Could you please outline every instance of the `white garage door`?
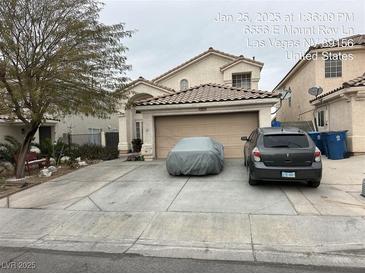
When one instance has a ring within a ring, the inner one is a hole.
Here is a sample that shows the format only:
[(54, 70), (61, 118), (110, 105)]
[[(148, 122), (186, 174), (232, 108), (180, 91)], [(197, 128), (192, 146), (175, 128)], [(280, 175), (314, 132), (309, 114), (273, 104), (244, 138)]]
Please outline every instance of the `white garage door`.
[(225, 158), (238, 158), (243, 157), (243, 143), (240, 138), (243, 136), (248, 136), (254, 129), (258, 127), (258, 112), (244, 112), (240, 113), (215, 114), (195, 115), (165, 116), (155, 117), (155, 126), (156, 148), (157, 158), (166, 158), (168, 153), (171, 149), (181, 138), (188, 137), (193, 137), (204, 136), (211, 137), (223, 144), (224, 148)]

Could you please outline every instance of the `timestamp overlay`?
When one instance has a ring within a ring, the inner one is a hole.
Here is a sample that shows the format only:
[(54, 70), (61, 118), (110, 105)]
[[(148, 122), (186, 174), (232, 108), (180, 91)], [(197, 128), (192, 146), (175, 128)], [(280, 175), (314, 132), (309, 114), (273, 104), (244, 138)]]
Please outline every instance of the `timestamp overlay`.
[[(266, 50), (275, 49), (275, 52), (280, 54), (288, 60), (297, 60), (301, 58), (315, 58), (312, 56), (305, 56), (304, 54), (309, 47), (319, 44), (330, 47), (334, 45), (334, 41), (360, 33), (359, 29), (364, 19), (359, 17), (359, 13), (352, 11), (342, 11), (336, 10), (332, 11), (329, 5), (326, 11), (280, 11), (280, 1), (277, 2), (279, 11), (266, 11), (265, 9), (252, 11), (244, 11), (230, 12), (218, 11), (213, 18), (214, 23), (224, 25), (227, 27), (234, 25), (235, 29), (239, 29), (238, 35), (242, 35), (243, 43), (243, 48), (248, 49), (248, 48)], [(354, 42), (350, 39), (339, 40), (341, 46), (352, 47)], [(345, 58), (351, 58), (350, 55)]]

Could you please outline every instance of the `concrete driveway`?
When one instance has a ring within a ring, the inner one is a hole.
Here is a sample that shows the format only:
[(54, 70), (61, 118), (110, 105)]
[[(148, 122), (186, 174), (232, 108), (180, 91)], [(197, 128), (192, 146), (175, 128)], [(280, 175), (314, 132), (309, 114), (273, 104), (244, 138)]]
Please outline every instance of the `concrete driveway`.
[(0, 212), (0, 246), (23, 246), (67, 250), (138, 253), (144, 255), (235, 260), (249, 260), (290, 263), (365, 266), (365, 218), (365, 199), (360, 194), (362, 180), (365, 176), (365, 155), (338, 161), (324, 160), (324, 171), (323, 184), (316, 190), (299, 183), (268, 183), (253, 187), (248, 185), (246, 171), (240, 160), (226, 160), (224, 171), (220, 175), (201, 177), (172, 177), (166, 172), (165, 161), (141, 162), (124, 162), (120, 160), (109, 161), (84, 168), (49, 182), (18, 193), (0, 201), (0, 206), (4, 207)]

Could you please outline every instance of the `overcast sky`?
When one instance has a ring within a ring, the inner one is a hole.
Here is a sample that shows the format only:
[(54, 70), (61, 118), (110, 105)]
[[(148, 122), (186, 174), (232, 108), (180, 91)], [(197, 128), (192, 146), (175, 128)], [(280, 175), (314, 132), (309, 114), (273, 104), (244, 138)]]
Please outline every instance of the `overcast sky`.
[[(257, 60), (265, 63), (259, 84), (259, 88), (263, 90), (272, 90), (294, 64), (297, 60), (296, 54), (307, 51), (308, 46), (305, 39), (315, 39), (311, 41), (323, 41), (327, 39), (344, 37), (352, 34), (365, 33), (365, 1), (361, 0), (337, 1), (209, 1), (138, 1), (104, 0), (105, 5), (101, 15), (101, 20), (108, 24), (124, 22), (127, 29), (138, 30), (133, 37), (124, 41), (129, 50), (127, 54), (128, 62), (134, 68), (127, 74), (130, 78), (134, 79), (140, 76), (151, 79), (157, 76), (206, 50), (211, 46), (217, 49), (228, 53), (250, 57), (255, 56)], [(255, 29), (265, 33), (252, 34)], [(220, 16), (220, 23), (215, 21), (219, 14), (225, 16)]]

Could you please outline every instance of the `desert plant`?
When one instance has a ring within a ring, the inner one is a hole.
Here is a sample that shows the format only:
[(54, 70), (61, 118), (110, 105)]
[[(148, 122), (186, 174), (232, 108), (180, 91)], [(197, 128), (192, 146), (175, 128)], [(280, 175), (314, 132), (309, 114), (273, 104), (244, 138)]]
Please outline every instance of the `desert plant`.
[(16, 158), (15, 160), (15, 155), (18, 153), (21, 146), (21, 143), (14, 138), (15, 137), (9, 136), (8, 135), (4, 137), (5, 141), (6, 142), (0, 143), (0, 160), (10, 162), (13, 164), (15, 164)]

